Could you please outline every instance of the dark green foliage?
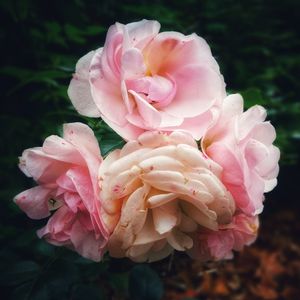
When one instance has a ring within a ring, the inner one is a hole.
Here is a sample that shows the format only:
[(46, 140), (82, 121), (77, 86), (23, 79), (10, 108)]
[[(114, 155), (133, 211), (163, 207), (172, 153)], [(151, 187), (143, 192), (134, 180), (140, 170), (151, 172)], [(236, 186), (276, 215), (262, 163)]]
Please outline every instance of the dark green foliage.
[(92, 127), (97, 138), (99, 142), (102, 156), (105, 156), (110, 152), (115, 149), (120, 149), (125, 143), (126, 142), (106, 124), (101, 120), (101, 121), (90, 120), (89, 122), (88, 120), (88, 125)]
[(135, 300), (160, 300), (163, 295), (163, 286), (161, 281), (158, 275), (152, 270), (150, 266), (144, 265), (138, 265), (133, 268), (130, 274), (129, 281), (129, 289), (130, 299)]
[[(12, 202), (13, 196), (25, 189), (32, 187), (34, 183), (20, 172), (17, 167), (18, 159), (24, 149), (42, 144), (44, 138), (52, 134), (60, 134), (62, 124), (66, 122), (83, 121), (91, 126), (99, 140), (103, 156), (123, 144), (122, 139), (99, 120), (85, 118), (77, 114), (67, 96), (67, 88), (77, 61), (84, 54), (103, 45), (107, 28), (116, 21), (125, 23), (146, 18), (160, 21), (163, 30), (176, 30), (187, 34), (196, 32), (207, 40), (220, 66), (230, 92), (240, 92), (245, 98), (246, 109), (255, 104), (264, 105), (268, 110), (268, 117), (276, 127), (278, 135), (276, 142), (282, 150), (282, 164), (295, 164), (299, 161), (300, 145), (300, 83), (299, 79), (300, 57), (299, 18), (300, 2), (291, 0), (241, 1), (223, 0), (199, 1), (195, 0), (173, 1), (144, 0), (140, 1), (83, 0), (63, 1), (17, 0), (13, 1), (3, 0), (0, 4), (0, 34), (2, 55), (0, 72), (1, 98), (0, 133), (0, 176), (3, 187), (0, 192), (1, 200), (0, 221), (1, 263), (0, 275), (1, 298), (6, 299), (106, 299), (111, 299), (113, 295), (123, 299), (128, 296), (128, 269), (120, 271), (126, 262), (118, 260), (113, 271), (107, 261), (97, 264), (88, 261), (67, 250), (48, 245), (36, 237), (35, 230), (43, 226), (45, 221), (30, 221)], [(162, 288), (158, 277), (145, 265), (133, 269), (130, 276), (130, 299), (138, 299), (139, 295), (147, 295), (143, 299), (160, 299)], [(289, 186), (294, 187), (294, 183), (286, 179)], [(291, 202), (298, 200), (292, 197)]]

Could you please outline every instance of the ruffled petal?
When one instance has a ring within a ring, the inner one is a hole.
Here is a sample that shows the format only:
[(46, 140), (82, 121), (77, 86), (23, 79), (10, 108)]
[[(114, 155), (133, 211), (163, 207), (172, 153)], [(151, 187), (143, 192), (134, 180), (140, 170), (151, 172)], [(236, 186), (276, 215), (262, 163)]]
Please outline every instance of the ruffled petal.
[(36, 219), (40, 219), (48, 217), (50, 215), (48, 201), (51, 197), (51, 190), (41, 186), (38, 186), (33, 188), (26, 190), (19, 194), (14, 198), (15, 203), (26, 213), (29, 218)]
[[(95, 53), (95, 51), (91, 51), (79, 60), (76, 65), (76, 72), (73, 76), (73, 78), (70, 83), (68, 90), (68, 95), (71, 101), (78, 113), (90, 117), (100, 117), (100, 113), (93, 99), (90, 86), (89, 77), (90, 64)], [(101, 52), (101, 49), (97, 50)]]

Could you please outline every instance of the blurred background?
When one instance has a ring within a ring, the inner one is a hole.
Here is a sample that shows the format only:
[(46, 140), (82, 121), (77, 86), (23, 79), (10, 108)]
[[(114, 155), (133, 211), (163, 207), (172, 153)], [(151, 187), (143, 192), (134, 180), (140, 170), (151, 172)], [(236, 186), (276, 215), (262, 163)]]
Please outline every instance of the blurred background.
[[(300, 299), (300, 230), (299, 211), (300, 191), (299, 187), (300, 123), (300, 26), (300, 1), (294, 0), (237, 1), (231, 0), (116, 1), (76, 0), (71, 1), (11, 0), (0, 0), (1, 67), (0, 72), (1, 97), (0, 134), (1, 139), (0, 172), (1, 183), (0, 236), (0, 284), (2, 299), (91, 299), (176, 299), (181, 300), (208, 299)], [(103, 45), (108, 27), (115, 22), (127, 23), (143, 19), (157, 19), (162, 25), (162, 31), (173, 30), (188, 34), (195, 32), (207, 40), (225, 78), (229, 93), (239, 92), (244, 96), (247, 108), (258, 103), (268, 108), (268, 117), (277, 130), (276, 144), (281, 150), (281, 168), (278, 185), (274, 191), (266, 195), (265, 209), (261, 217), (261, 232), (256, 243), (235, 256), (233, 261), (217, 263), (200, 264), (182, 255), (176, 254), (160, 263), (148, 265), (135, 265), (126, 260), (110, 260), (106, 257), (103, 263), (96, 264), (81, 258), (70, 251), (50, 246), (36, 237), (35, 231), (46, 222), (29, 220), (12, 201), (14, 195), (33, 186), (33, 182), (22, 174), (17, 167), (18, 159), (24, 149), (41, 145), (46, 136), (60, 133), (62, 123), (77, 121), (88, 123), (97, 133), (104, 153), (120, 144), (121, 139), (115, 134), (99, 125), (98, 121), (78, 116), (68, 99), (66, 91), (77, 60), (86, 53)]]

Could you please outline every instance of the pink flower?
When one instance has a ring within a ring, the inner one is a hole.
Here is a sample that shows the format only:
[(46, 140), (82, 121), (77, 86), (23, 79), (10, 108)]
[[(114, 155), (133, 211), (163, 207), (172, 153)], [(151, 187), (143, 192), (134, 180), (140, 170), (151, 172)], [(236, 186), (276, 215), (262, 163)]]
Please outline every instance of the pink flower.
[(51, 215), (46, 226), (38, 231), (39, 237), (43, 237), (52, 244), (66, 246), (76, 251), (85, 257), (97, 261), (101, 260), (108, 238), (108, 233), (99, 214), (100, 210), (99, 188), (97, 180), (98, 170), (102, 160), (97, 140), (89, 127), (80, 123), (64, 124), (64, 131), (63, 138), (56, 136), (51, 136), (46, 139), (42, 147), (38, 147), (25, 150), (20, 160), (20, 168), (28, 177), (32, 177), (39, 185), (21, 193), (15, 197), (15, 202), (30, 218), (37, 219), (45, 218)]
[(235, 216), (230, 224), (220, 226), (218, 231), (214, 231), (200, 232), (197, 237), (198, 238), (198, 242), (194, 249), (190, 253), (192, 257), (204, 260), (213, 259), (215, 260), (230, 259), (234, 256), (232, 250), (241, 251), (247, 244), (247, 246), (251, 244), (256, 240), (258, 228), (259, 224), (257, 216), (253, 217), (250, 217), (243, 214), (239, 214)]
[(262, 106), (255, 105), (243, 113), (243, 100), (240, 95), (236, 94), (227, 97), (224, 101), (222, 111), (217, 123), (208, 130), (202, 141), (202, 148), (208, 157), (215, 161), (223, 168), (222, 177), (222, 181), (233, 196), (236, 202), (237, 207), (245, 213), (251, 215), (255, 215), (261, 212), (263, 208), (264, 193), (272, 190), (277, 184), (277, 177), (279, 169), (278, 162), (280, 154), (279, 149), (273, 145), (276, 135), (274, 128), (268, 121), (265, 121), (266, 115), (266, 111)]
[(102, 210), (103, 219), (111, 234), (107, 248), (112, 257), (128, 257), (135, 261), (153, 261), (161, 259), (170, 254), (173, 250), (184, 251), (193, 247), (193, 234), (202, 229), (218, 230), (219, 226), (231, 223), (235, 208), (234, 200), (219, 178), (221, 168), (212, 161), (208, 159), (198, 150), (197, 145), (191, 136), (178, 132), (174, 132), (169, 135), (157, 132), (146, 132), (135, 141), (128, 142), (121, 150), (115, 150), (106, 157), (99, 169), (99, 177), (101, 189)]
[(90, 52), (79, 60), (76, 67), (76, 73), (70, 84), (68, 92), (70, 99), (79, 113), (92, 117), (102, 117), (105, 122), (127, 140), (136, 139), (142, 132), (150, 130), (171, 131), (182, 130), (188, 132), (196, 139), (200, 139), (204, 131), (214, 118), (222, 99), (226, 96), (224, 80), (220, 73), (218, 65), (212, 55), (209, 47), (205, 41), (195, 34), (186, 36), (177, 32), (165, 32), (159, 33), (160, 25), (157, 21), (141, 21), (125, 25), (117, 23), (109, 28), (104, 47)]

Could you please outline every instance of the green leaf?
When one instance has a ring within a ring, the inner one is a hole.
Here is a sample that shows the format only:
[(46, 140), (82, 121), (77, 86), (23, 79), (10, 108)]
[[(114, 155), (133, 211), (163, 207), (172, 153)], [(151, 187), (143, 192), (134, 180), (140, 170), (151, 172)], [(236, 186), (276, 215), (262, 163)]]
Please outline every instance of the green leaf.
[(118, 292), (118, 294), (122, 295), (123, 294), (127, 294), (128, 286), (129, 279), (128, 272), (124, 272), (120, 273), (110, 273), (109, 276), (109, 281), (113, 289), (114, 290)]
[(38, 264), (32, 261), (22, 261), (1, 271), (0, 274), (0, 283), (1, 285), (12, 286), (24, 283), (33, 279), (36, 277), (39, 270), (40, 269)]
[(67, 24), (64, 26), (64, 30), (66, 34), (70, 41), (72, 41), (76, 43), (81, 44), (85, 43), (85, 39), (84, 39), (82, 30), (79, 28), (71, 25), (71, 24)]
[(104, 295), (102, 290), (99, 288), (92, 286), (80, 284), (80, 285), (75, 286), (73, 291), (71, 299), (76, 300), (88, 299), (89, 300), (102, 300), (106, 299)]
[[(33, 283), (28, 300), (36, 295), (41, 294), (46, 295), (52, 299), (58, 299), (62, 300), (65, 299), (69, 299), (69, 295), (73, 284), (80, 280), (80, 276), (79, 271), (76, 265), (71, 262), (61, 259), (56, 259), (54, 256), (48, 263), (48, 264), (44, 266), (43, 270), (36, 279), (36, 282)], [(38, 297), (33, 299), (39, 299)]]
[(115, 137), (112, 137), (108, 138), (103, 138), (100, 143), (101, 152), (102, 156), (106, 156), (107, 155), (112, 151), (116, 149), (120, 149), (125, 143), (124, 141), (118, 138), (119, 139), (113, 138)]
[(47, 287), (43, 286), (44, 285), (41, 286), (37, 289), (33, 289), (33, 282), (30, 282), (23, 284), (15, 288), (12, 294), (12, 299), (17, 300), (51, 300), (50, 295), (48, 290)]
[(110, 152), (116, 149), (120, 149), (125, 143), (125, 141), (106, 124), (102, 121), (98, 122), (94, 122), (93, 120), (89, 120), (88, 124), (94, 131), (96, 137), (97, 137), (100, 147), (102, 156), (106, 156)]
[(55, 246), (52, 245), (48, 243), (44, 240), (38, 240), (35, 247), (36, 248), (36, 252), (41, 255), (47, 257), (51, 257), (55, 255)]
[(85, 29), (85, 34), (87, 35), (91, 35), (91, 36), (100, 34), (104, 32), (106, 32), (106, 28), (102, 26), (97, 25), (97, 26), (90, 25), (92, 26), (87, 26)]
[(130, 299), (135, 300), (158, 300), (162, 298), (164, 290), (162, 282), (157, 273), (152, 270), (149, 266), (145, 265), (139, 265), (134, 267), (130, 273), (129, 282), (129, 289)]
[(250, 88), (246, 90), (241, 92), (240, 92), (244, 99), (245, 103), (245, 108), (248, 108), (254, 105), (263, 105), (267, 104), (267, 100), (263, 97), (261, 90), (257, 88)]

